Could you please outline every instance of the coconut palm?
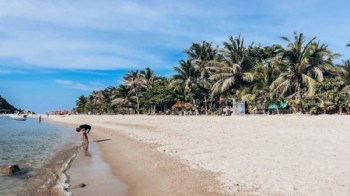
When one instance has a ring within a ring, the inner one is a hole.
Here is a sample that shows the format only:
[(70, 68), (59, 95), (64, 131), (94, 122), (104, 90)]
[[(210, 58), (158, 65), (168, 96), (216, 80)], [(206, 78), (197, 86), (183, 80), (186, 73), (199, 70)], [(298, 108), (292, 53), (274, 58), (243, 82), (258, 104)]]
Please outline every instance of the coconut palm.
[(279, 45), (275, 45), (264, 47), (260, 45), (256, 46), (252, 43), (247, 50), (247, 57), (250, 62), (255, 62), (255, 67), (251, 72), (253, 75), (253, 80), (251, 84), (242, 87), (240, 91), (240, 96), (243, 101), (247, 101), (249, 106), (251, 106), (255, 109), (258, 108), (263, 109), (261, 108), (266, 108), (266, 104), (268, 104), (272, 99), (270, 91), (270, 86), (274, 80), (278, 77), (281, 71), (278, 66), (273, 63), (276, 56), (282, 49)]
[(151, 70), (148, 66), (145, 70), (141, 70), (140, 73), (142, 76), (143, 82), (146, 88), (147, 89), (152, 88), (152, 87), (154, 83), (157, 78), (153, 70)]
[(93, 100), (93, 104), (102, 104), (104, 99), (104, 95), (103, 95), (102, 91), (94, 91), (92, 92)]
[(86, 112), (86, 105), (88, 100), (86, 99), (88, 98), (83, 95), (81, 95), (76, 102), (77, 110), (77, 112), (81, 113)]
[(340, 66), (344, 69), (345, 73), (345, 76), (344, 81), (345, 79), (345, 84), (348, 85), (350, 84), (350, 60), (345, 60), (347, 61), (344, 61), (342, 66)]
[(123, 84), (120, 84), (115, 90), (112, 95), (112, 99), (111, 102), (112, 106), (116, 107), (120, 109), (122, 109), (125, 107), (131, 106), (133, 104), (131, 99), (130, 98), (130, 94), (129, 90), (127, 86)]
[(174, 67), (174, 69), (176, 73), (173, 77), (173, 79), (170, 85), (174, 90), (174, 91), (179, 92), (184, 95), (183, 96), (185, 101), (193, 101), (195, 104), (195, 92), (197, 89), (197, 81), (198, 73), (197, 71), (191, 62), (191, 61), (180, 60), (179, 62), (179, 66)]
[(114, 109), (111, 100), (112, 102), (113, 96), (114, 93), (115, 95), (116, 88), (111, 86), (109, 87), (108, 87), (102, 90), (103, 100), (103, 107), (104, 113), (109, 113), (109, 114), (113, 112)]
[(104, 113), (103, 102), (104, 104), (104, 96), (102, 92), (102, 90), (100, 91), (93, 91), (91, 96), (92, 100), (92, 106), (94, 110), (94, 112), (100, 113)]
[(189, 49), (185, 50), (185, 52), (188, 56), (189, 59), (196, 69), (200, 75), (201, 80), (202, 79), (206, 79), (209, 77), (208, 74), (208, 67), (210, 62), (214, 60), (218, 61), (220, 57), (217, 48), (213, 48), (212, 44), (205, 41), (204, 40), (202, 44), (197, 43), (193, 43)]
[(213, 84), (212, 91), (213, 94), (224, 94), (230, 91), (236, 91), (237, 95), (239, 89), (245, 84), (253, 80), (253, 75), (249, 72), (253, 66), (254, 63), (247, 60), (247, 56), (243, 45), (244, 39), (239, 36), (239, 37), (235, 39), (230, 35), (229, 42), (224, 42), (224, 48), (223, 52), (224, 58), (222, 62), (213, 62), (210, 68), (211, 72), (210, 80), (211, 78), (215, 83)]
[(144, 81), (143, 75), (137, 70), (135, 71), (129, 71), (123, 79), (125, 83), (125, 84), (129, 90), (129, 93), (135, 96), (137, 107), (137, 114), (140, 114), (140, 103), (139, 99), (140, 95), (142, 89), (146, 88)]
[(117, 98), (121, 98), (127, 100), (129, 100), (130, 96), (130, 94), (129, 90), (127, 86), (123, 84), (119, 85), (116, 89), (114, 96), (113, 94), (113, 99)]
[(270, 87), (273, 82), (279, 75), (281, 71), (277, 65), (270, 63), (265, 66), (262, 64), (258, 64), (253, 71), (252, 70), (254, 80), (253, 80), (252, 84), (242, 89), (242, 100), (246, 101), (251, 102), (253, 101), (256, 105), (261, 107), (265, 109), (268, 103), (275, 99), (274, 95), (270, 92), (274, 91)]
[(199, 89), (199, 92), (203, 98), (205, 111), (207, 114), (208, 108), (208, 98), (211, 94), (212, 83), (209, 79), (210, 64), (214, 62), (219, 62), (221, 58), (221, 54), (220, 56), (218, 48), (213, 48), (212, 44), (205, 41), (203, 41), (202, 44), (198, 43), (193, 43), (189, 49), (185, 51), (188, 56), (189, 59), (198, 73), (197, 85)]
[[(313, 38), (305, 44), (305, 37), (301, 32), (300, 34), (294, 33), (294, 42), (290, 41), (287, 37), (282, 37), (282, 39), (288, 42), (287, 49), (281, 52), (278, 61), (279, 65), (285, 70), (273, 83), (271, 87), (276, 95), (283, 97), (287, 96), (291, 98), (294, 98), (296, 102), (301, 103), (302, 94), (301, 90), (306, 88), (307, 92), (306, 96), (312, 96), (314, 93), (316, 81), (323, 81), (323, 73), (322, 66), (324, 65), (323, 58), (328, 52), (325, 47), (317, 47), (314, 42), (316, 37)], [(301, 107), (299, 105), (299, 110)], [(317, 49), (321, 51), (315, 50)]]

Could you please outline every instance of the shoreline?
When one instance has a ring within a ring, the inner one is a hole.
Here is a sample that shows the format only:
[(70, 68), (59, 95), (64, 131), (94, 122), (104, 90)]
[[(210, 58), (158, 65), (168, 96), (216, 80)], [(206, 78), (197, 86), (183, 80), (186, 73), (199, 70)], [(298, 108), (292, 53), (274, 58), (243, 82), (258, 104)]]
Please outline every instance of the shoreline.
[[(127, 195), (128, 189), (127, 185), (119, 180), (112, 172), (110, 167), (102, 157), (101, 152), (97, 144), (99, 141), (90, 136), (90, 143), (87, 145), (81, 145), (80, 133), (76, 133), (75, 130), (76, 124), (59, 122), (46, 117), (44, 118), (48, 123), (59, 124), (68, 127), (77, 135), (77, 141), (78, 145), (74, 147), (74, 157), (67, 162), (65, 168), (63, 168), (62, 173), (59, 177), (55, 186), (48, 190), (51, 195), (89, 195), (109, 195), (109, 193), (116, 193), (121, 196)], [(38, 118), (39, 115), (30, 117)], [(84, 187), (80, 186), (84, 183)], [(60, 115), (55, 117), (61, 117)]]
[[(126, 196), (128, 191), (128, 187), (115, 176), (113, 174), (109, 165), (102, 159), (100, 151), (93, 140), (88, 146), (81, 146), (78, 150), (76, 156), (65, 173), (68, 177), (66, 194), (79, 195), (109, 195), (105, 193), (112, 193), (117, 194), (121, 196)], [(83, 183), (83, 187), (81, 187)]]
[(148, 193), (155, 195), (223, 195), (227, 194), (244, 195), (286, 195), (290, 194), (305, 195), (315, 194), (320, 195), (347, 195), (350, 191), (350, 184), (348, 180), (350, 176), (350, 132), (346, 127), (350, 127), (348, 116), (335, 115), (308, 116), (302, 115), (217, 117), (211, 116), (141, 116), (134, 115), (116, 116), (93, 116), (81, 115), (77, 116), (55, 117), (55, 121), (65, 124), (75, 124), (90, 123), (93, 128), (91, 133), (96, 140), (111, 139), (110, 141), (102, 142), (98, 144), (104, 159), (111, 166), (113, 173), (130, 187), (130, 195), (144, 195)]
[[(174, 195), (213, 195), (226, 195), (216, 173), (196, 168), (192, 168), (175, 157), (161, 153), (157, 149), (160, 145), (144, 143), (120, 133), (110, 132), (111, 130), (105, 127), (93, 126), (89, 140), (90, 140), (89, 149), (91, 145), (97, 144), (94, 148), (102, 152), (100, 161), (108, 164), (111, 168), (114, 176), (114, 180), (121, 181), (127, 185), (129, 191), (121, 190), (118, 195)], [(90, 165), (83, 168), (84, 171), (91, 174), (86, 181), (92, 180), (83, 188), (78, 187), (82, 181), (70, 181), (68, 191), (73, 193), (73, 195), (95, 195), (91, 193), (102, 195), (108, 195), (116, 193), (102, 186), (96, 186), (94, 176), (100, 179), (105, 176), (111, 181), (111, 176), (107, 173), (102, 174), (90, 173), (97, 168)], [(66, 172), (70, 179), (80, 177), (82, 172), (77, 165), (82, 164), (84, 158), (82, 149), (79, 149), (77, 157), (73, 160), (71, 165)], [(87, 122), (83, 121), (74, 124), (70, 121), (66, 121), (60, 116), (49, 117), (49, 122), (57, 123), (72, 127)], [(113, 140), (113, 144), (109, 143)]]

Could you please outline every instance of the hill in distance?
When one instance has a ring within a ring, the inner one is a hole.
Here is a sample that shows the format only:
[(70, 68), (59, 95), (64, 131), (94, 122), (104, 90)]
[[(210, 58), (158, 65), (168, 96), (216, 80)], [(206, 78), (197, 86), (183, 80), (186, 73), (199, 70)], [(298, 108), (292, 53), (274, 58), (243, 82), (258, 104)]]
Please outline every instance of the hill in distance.
[(5, 99), (1, 97), (1, 94), (0, 96), (0, 113), (14, 113), (14, 112), (19, 110), (12, 105), (8, 103)]

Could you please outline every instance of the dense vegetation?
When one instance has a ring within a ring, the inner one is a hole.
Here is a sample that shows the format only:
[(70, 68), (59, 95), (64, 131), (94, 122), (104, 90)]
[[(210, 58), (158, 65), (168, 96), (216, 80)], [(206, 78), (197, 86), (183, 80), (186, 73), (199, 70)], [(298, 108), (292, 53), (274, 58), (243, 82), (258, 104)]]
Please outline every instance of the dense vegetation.
[(95, 91), (89, 96), (80, 96), (76, 103), (75, 112), (82, 113), (114, 114), (119, 113), (166, 113), (180, 111), (187, 111), (196, 114), (217, 114), (225, 106), (233, 106), (238, 102), (245, 101), (249, 112), (265, 111), (271, 103), (279, 106), (283, 103), (288, 103), (288, 110), (294, 113), (336, 113), (348, 108), (350, 101), (349, 91), (350, 75), (350, 62), (348, 59), (338, 66), (333, 61), (341, 55), (331, 52), (327, 45), (322, 43), (314, 38), (306, 40), (303, 34), (294, 33), (294, 38), (281, 37), (286, 42), (285, 46), (278, 45), (264, 46), (252, 44), (245, 46), (243, 36), (231, 37), (220, 47), (214, 47), (210, 42), (194, 43), (185, 51), (187, 58), (179, 61), (178, 66), (174, 67), (174, 75), (167, 77), (157, 77), (151, 68), (129, 71), (123, 78), (124, 83), (116, 87), (109, 87), (100, 91)]
[(18, 110), (19, 109), (17, 109), (12, 105), (8, 103), (5, 99), (0, 96), (0, 113), (13, 113)]

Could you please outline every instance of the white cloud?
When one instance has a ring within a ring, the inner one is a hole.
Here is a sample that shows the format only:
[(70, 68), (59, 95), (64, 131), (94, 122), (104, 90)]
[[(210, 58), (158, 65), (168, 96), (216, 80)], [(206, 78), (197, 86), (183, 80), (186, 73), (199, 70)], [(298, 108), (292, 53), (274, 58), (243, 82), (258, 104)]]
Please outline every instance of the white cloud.
[(88, 84), (84, 84), (74, 81), (66, 80), (62, 80), (59, 79), (55, 80), (56, 83), (61, 85), (66, 88), (81, 90), (88, 91), (98, 90), (102, 89), (106, 87), (104, 84), (93, 82), (89, 82)]
[(249, 1), (222, 1), (218, 2), (206, 0), (193, 2), (182, 0), (170, 2), (161, 0), (135, 1), (120, 0), (116, 1), (88, 1), (82, 0), (70, 1), (66, 0), (60, 1), (19, 0), (15, 1), (0, 0), (0, 59), (16, 59), (18, 64), (25, 64), (51, 68), (76, 69), (133, 69), (148, 66), (157, 69), (174, 66), (179, 59), (173, 59), (184, 49), (190, 46), (191, 42), (198, 42), (204, 40), (219, 44), (226, 40), (228, 36), (242, 34), (246, 40), (246, 44), (252, 42), (266, 44), (278, 43), (285, 44), (279, 36), (292, 36), (293, 31), (303, 32), (310, 37), (316, 36), (323, 42), (327, 43), (334, 52), (340, 52), (346, 57), (350, 57), (350, 50), (344, 46), (350, 41), (348, 34), (350, 27), (347, 23), (348, 13), (346, 1), (339, 1), (315, 0), (305, 1), (297, 0), (293, 2), (272, 0), (264, 1), (253, 0)]
[(57, 79), (59, 80), (55, 80), (56, 83), (66, 85), (70, 85), (74, 83), (73, 81), (65, 80), (61, 80)]

